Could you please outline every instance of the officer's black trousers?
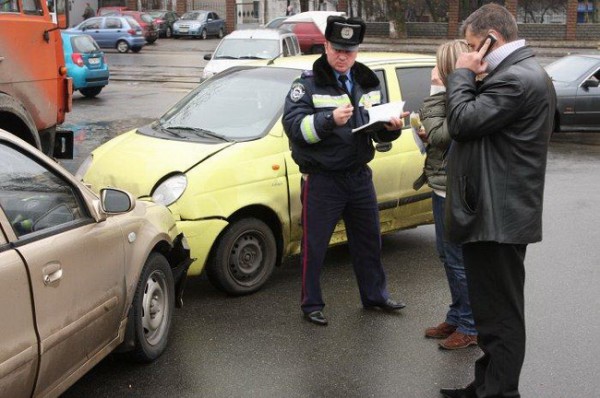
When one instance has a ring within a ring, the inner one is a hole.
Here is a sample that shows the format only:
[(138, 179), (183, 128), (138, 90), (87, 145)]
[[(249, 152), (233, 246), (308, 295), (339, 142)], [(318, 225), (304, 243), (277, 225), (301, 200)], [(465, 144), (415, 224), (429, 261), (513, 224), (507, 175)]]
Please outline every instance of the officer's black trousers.
[(463, 253), (470, 299), (478, 336), (478, 343), (484, 354), (476, 363), (474, 385), (477, 389), (478, 397), (492, 398), (507, 397), (520, 397), (518, 388), (521, 369), (524, 359), (526, 338), (524, 312), (524, 290), (525, 276), (524, 261), (527, 245), (503, 244), (492, 242), (476, 242), (463, 244)]
[(335, 227), (341, 217), (344, 221), (350, 251), (363, 305), (374, 305), (384, 302), (389, 296), (386, 287), (386, 278), (381, 261), (381, 240), (378, 207), (370, 168), (364, 166), (358, 170), (345, 173), (311, 174), (303, 178), (302, 189), (302, 202), (303, 206), (302, 217), (303, 232), (302, 245), (302, 282), (301, 305), (303, 312), (307, 313), (323, 309), (324, 305), (321, 291), (320, 276), (329, 242)]

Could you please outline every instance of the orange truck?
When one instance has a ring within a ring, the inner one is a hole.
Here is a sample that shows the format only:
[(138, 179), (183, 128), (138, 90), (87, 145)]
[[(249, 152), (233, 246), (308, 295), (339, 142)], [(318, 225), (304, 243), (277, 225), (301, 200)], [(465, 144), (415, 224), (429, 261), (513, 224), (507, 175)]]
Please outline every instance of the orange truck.
[(0, 0), (0, 128), (12, 133), (51, 156), (58, 158), (71, 158), (73, 154), (73, 132), (59, 130), (58, 126), (65, 121), (65, 114), (71, 110), (72, 102), (72, 81), (67, 76), (63, 52), (62, 41), (59, 29), (67, 27), (67, 17), (62, 15), (58, 18), (54, 16), (55, 23), (45, 0)]

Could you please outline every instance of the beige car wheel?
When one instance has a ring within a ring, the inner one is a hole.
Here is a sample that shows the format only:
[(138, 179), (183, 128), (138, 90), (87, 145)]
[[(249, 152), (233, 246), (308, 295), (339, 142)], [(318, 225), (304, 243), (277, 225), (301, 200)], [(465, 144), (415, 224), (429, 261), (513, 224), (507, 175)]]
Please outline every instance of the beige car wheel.
[(158, 253), (152, 253), (147, 260), (139, 280), (132, 306), (135, 337), (135, 348), (131, 354), (134, 359), (143, 362), (150, 362), (160, 356), (166, 347), (171, 323), (175, 300), (174, 295), (174, 282), (170, 265), (164, 256)]

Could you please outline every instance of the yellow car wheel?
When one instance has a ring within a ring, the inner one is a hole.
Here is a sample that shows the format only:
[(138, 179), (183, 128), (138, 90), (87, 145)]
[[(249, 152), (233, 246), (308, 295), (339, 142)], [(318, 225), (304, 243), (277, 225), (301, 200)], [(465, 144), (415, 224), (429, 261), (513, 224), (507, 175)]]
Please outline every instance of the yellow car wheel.
[(257, 291), (264, 285), (271, 275), (275, 266), (277, 255), (277, 248), (275, 238), (271, 229), (263, 221), (253, 218), (247, 218), (233, 222), (218, 240), (215, 249), (207, 266), (207, 275), (214, 286), (232, 295), (243, 295)]

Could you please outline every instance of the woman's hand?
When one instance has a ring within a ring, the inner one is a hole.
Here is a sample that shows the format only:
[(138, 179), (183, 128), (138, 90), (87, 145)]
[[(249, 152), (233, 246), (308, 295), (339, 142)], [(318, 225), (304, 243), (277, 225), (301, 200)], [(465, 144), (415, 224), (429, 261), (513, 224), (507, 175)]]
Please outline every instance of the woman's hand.
[(395, 131), (403, 128), (404, 124), (403, 119), (409, 116), (410, 112), (405, 112), (399, 117), (392, 117), (389, 122), (384, 125), (387, 131)]

